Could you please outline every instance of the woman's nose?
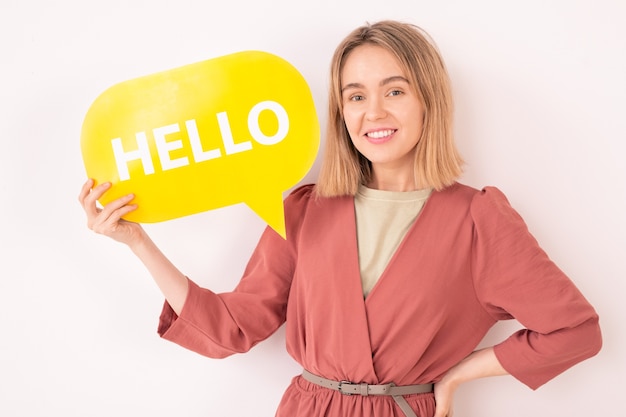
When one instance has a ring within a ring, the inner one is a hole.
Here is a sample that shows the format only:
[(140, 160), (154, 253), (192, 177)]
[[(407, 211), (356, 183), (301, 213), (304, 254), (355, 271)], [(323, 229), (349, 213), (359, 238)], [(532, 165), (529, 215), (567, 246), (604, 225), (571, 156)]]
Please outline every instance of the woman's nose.
[(369, 120), (375, 120), (383, 118), (386, 116), (386, 112), (383, 100), (380, 98), (370, 98), (368, 101), (368, 105), (366, 111), (366, 118)]

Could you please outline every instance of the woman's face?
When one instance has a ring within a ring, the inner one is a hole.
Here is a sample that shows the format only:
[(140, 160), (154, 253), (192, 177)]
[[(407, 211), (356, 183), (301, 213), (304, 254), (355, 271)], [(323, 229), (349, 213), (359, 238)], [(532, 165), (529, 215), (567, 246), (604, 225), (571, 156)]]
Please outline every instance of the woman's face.
[(354, 147), (371, 162), (375, 174), (378, 169), (400, 169), (413, 171), (416, 146), (422, 133), (424, 114), (424, 108), (415, 91), (417, 86), (410, 86), (409, 79), (394, 56), (384, 48), (372, 45), (361, 45), (349, 53), (341, 73), (342, 87), (343, 117)]

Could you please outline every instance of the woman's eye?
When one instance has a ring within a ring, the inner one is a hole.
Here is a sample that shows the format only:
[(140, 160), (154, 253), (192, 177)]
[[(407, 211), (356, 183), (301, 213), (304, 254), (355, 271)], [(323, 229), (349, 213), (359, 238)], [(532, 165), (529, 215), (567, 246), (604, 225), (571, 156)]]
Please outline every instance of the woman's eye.
[(404, 93), (400, 90), (393, 90), (388, 94), (391, 96), (398, 96)]
[(364, 97), (361, 95), (354, 95), (350, 97), (350, 101), (360, 101), (364, 100)]

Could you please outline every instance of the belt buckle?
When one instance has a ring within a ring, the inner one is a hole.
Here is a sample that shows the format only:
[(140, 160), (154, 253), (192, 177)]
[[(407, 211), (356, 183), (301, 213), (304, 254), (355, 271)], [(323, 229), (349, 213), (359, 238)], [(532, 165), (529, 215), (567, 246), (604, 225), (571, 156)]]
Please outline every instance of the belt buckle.
[(340, 380), (337, 388), (339, 392), (343, 395), (350, 396), (354, 395), (353, 393), (345, 392), (342, 389), (343, 385), (356, 385), (352, 382), (347, 380), (342, 380), (341, 382)]

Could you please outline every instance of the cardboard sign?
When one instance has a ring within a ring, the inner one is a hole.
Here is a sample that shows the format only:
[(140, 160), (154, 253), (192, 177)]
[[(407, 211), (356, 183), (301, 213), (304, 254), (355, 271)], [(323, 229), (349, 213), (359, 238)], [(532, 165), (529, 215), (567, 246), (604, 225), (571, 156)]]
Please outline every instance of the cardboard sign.
[(163, 221), (243, 202), (285, 238), (285, 227), (282, 193), (302, 179), (313, 165), (320, 143), (320, 129), (310, 89), (301, 74), (285, 60), (265, 52), (247, 51), (221, 57), (120, 83), (108, 89), (94, 101), (84, 120), (81, 136), (82, 155), (88, 176), (98, 183), (109, 181), (114, 185), (100, 202), (104, 204), (128, 193), (134, 193), (138, 209), (126, 216), (127, 220), (146, 223)]

